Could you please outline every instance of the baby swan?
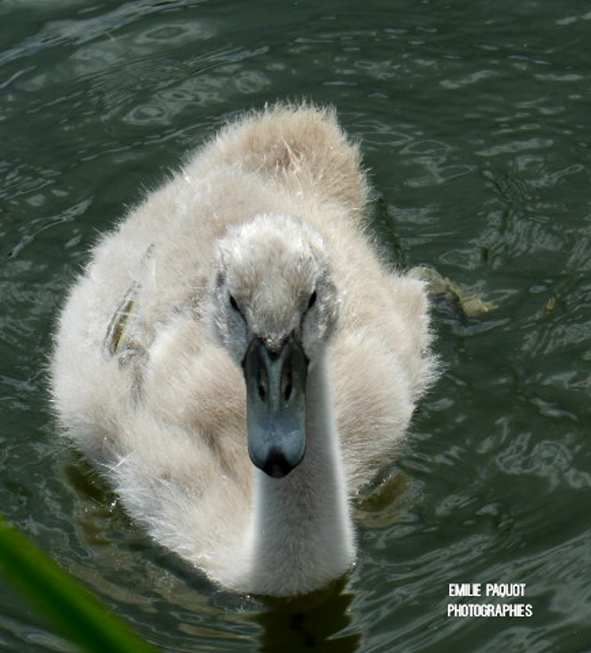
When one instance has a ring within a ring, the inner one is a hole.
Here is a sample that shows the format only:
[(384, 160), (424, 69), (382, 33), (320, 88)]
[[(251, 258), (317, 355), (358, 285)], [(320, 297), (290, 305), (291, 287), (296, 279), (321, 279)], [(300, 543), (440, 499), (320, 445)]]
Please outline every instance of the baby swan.
[(309, 106), (277, 106), (228, 125), (171, 180), (151, 195), (95, 247), (91, 263), (73, 288), (60, 317), (52, 363), (52, 390), (57, 413), (66, 433), (107, 476), (130, 514), (144, 524), (153, 538), (206, 572), (211, 579), (235, 591), (280, 596), (307, 593), (345, 574), (354, 561), (355, 543), (348, 500), (401, 441), (416, 403), (434, 377), (434, 359), (430, 351), (428, 307), (422, 282), (384, 268), (364, 235), (363, 212), (367, 190), (357, 147), (348, 142), (332, 112)]

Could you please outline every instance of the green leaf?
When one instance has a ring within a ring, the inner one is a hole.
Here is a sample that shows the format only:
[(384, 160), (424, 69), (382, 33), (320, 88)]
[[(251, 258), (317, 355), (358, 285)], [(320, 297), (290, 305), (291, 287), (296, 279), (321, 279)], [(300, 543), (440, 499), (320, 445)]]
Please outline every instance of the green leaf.
[(63, 570), (14, 528), (9, 525), (0, 516), (0, 573), (22, 593), (55, 628), (63, 636), (80, 647), (82, 651), (93, 653), (156, 653), (157, 649), (140, 639), (130, 628), (111, 613), (77, 581)]

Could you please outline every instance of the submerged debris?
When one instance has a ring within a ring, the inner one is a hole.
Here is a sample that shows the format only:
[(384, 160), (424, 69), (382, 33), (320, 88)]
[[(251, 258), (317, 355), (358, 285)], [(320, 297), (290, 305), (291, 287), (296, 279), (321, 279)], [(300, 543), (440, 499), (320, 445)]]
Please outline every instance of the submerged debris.
[(403, 471), (389, 473), (385, 478), (370, 484), (360, 492), (354, 504), (355, 520), (366, 528), (387, 528), (398, 521), (401, 509), (401, 503), (410, 487), (410, 479)]
[(420, 265), (413, 268), (409, 271), (410, 276), (423, 281), (427, 284), (429, 294), (434, 297), (444, 299), (452, 305), (457, 307), (465, 317), (470, 318), (482, 317), (497, 308), (496, 303), (484, 301), (479, 294), (464, 289), (450, 279), (443, 276), (432, 267)]
[(546, 315), (550, 315), (554, 313), (556, 309), (558, 304), (558, 300), (556, 296), (552, 296), (545, 302), (544, 307), (544, 314)]

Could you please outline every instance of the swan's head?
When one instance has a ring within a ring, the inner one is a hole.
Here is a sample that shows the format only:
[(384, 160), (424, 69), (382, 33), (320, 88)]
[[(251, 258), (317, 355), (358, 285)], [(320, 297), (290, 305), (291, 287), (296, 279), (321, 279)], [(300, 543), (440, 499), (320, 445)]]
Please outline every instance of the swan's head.
[(215, 276), (213, 281), (211, 314), (217, 338), (243, 370), (247, 394), (247, 420), (249, 453), (253, 463), (272, 477), (283, 477), (299, 464), (304, 456), (306, 440), (305, 425), (307, 371), (318, 361), (334, 328), (337, 318), (337, 295), (330, 271), (322, 240), (318, 233), (298, 219), (274, 215), (262, 215), (245, 224), (235, 227), (218, 243)]

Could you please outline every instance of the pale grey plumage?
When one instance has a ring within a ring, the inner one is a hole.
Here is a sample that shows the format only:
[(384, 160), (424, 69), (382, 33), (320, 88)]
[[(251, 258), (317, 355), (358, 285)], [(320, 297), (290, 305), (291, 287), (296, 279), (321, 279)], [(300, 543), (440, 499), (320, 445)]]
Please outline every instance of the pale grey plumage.
[[(415, 404), (434, 377), (427, 301), (422, 282), (389, 270), (378, 259), (363, 229), (367, 187), (357, 147), (346, 139), (332, 111), (305, 105), (279, 105), (230, 123), (169, 181), (151, 194), (94, 248), (92, 260), (71, 292), (60, 319), (52, 365), (52, 387), (57, 413), (69, 436), (106, 473), (130, 514), (144, 524), (154, 538), (204, 570), (212, 579), (236, 590), (281, 595), (308, 591), (345, 572), (353, 559), (355, 547), (347, 501), (393, 451), (406, 431)], [(271, 479), (254, 467), (248, 458), (245, 429), (245, 382), (239, 365), (252, 338), (258, 335), (271, 350), (292, 332), (310, 361), (306, 427), (309, 443), (303, 462), (283, 479)]]

